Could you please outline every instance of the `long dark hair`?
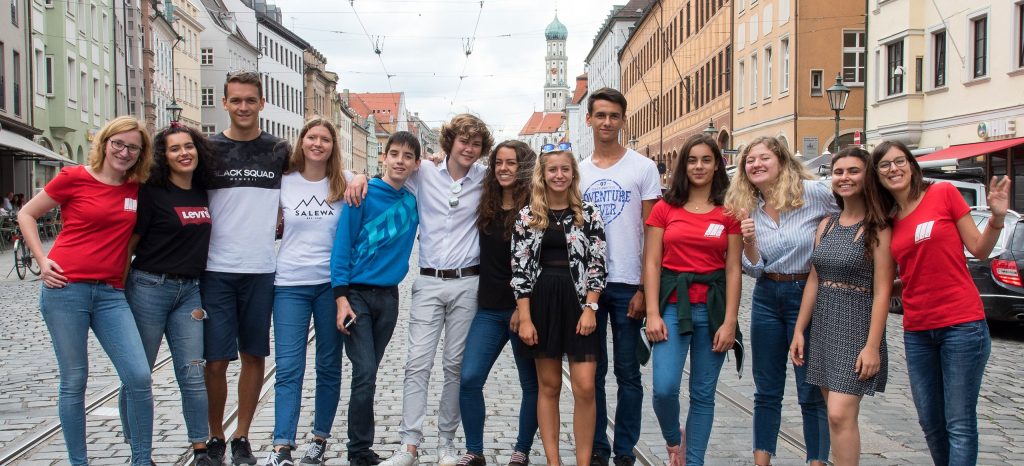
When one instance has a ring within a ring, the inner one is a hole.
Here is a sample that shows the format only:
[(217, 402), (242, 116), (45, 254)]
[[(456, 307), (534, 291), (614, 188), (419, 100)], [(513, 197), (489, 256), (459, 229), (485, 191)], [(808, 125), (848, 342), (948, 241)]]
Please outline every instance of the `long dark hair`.
[(699, 145), (707, 145), (711, 150), (715, 160), (715, 168), (713, 173), (710, 194), (710, 199), (714, 205), (719, 206), (724, 204), (725, 195), (729, 185), (729, 180), (723, 160), (721, 150), (714, 139), (704, 134), (696, 134), (687, 140), (680, 151), (680, 155), (676, 161), (671, 184), (664, 197), (665, 202), (674, 207), (681, 207), (689, 200), (690, 188), (690, 182), (687, 175), (687, 160), (693, 148)]
[[(872, 251), (879, 245), (878, 233), (891, 226), (891, 220), (888, 214), (888, 210), (879, 199), (879, 193), (877, 189), (877, 171), (871, 165), (872, 158), (867, 151), (858, 147), (848, 147), (836, 153), (831, 160), (832, 167), (842, 158), (850, 157), (858, 159), (864, 164), (864, 180), (862, 184), (862, 193), (865, 209), (863, 224), (864, 232), (865, 255), (868, 260), (873, 260)], [(832, 192), (840, 209), (844, 208), (844, 200), (837, 193)]]
[(889, 150), (895, 148), (906, 156), (911, 175), (908, 199), (917, 200), (932, 183), (924, 180), (922, 170), (916, 159), (906, 145), (898, 141), (883, 141), (872, 151), (870, 171), (875, 172), (875, 188), (878, 194), (877, 198), (886, 213), (893, 215), (898, 207), (894, 197), (890, 191), (881, 184), (881, 176), (876, 167)]
[(503, 215), (502, 201), (503, 187), (498, 183), (495, 171), (496, 159), (499, 150), (503, 148), (509, 148), (515, 151), (517, 163), (516, 181), (512, 187), (513, 207), (513, 213), (529, 204), (531, 175), (537, 157), (535, 152), (524, 142), (513, 140), (506, 140), (497, 145), (489, 154), (487, 171), (484, 179), (482, 196), (479, 208), (477, 227), (481, 232), (485, 232), (494, 221), (503, 220), (502, 229), (504, 239), (510, 239), (511, 231), (516, 219), (516, 215)]
[(197, 152), (197, 163), (192, 179), (193, 187), (200, 189), (206, 189), (212, 185), (215, 159), (213, 157), (213, 151), (207, 138), (194, 128), (175, 123), (157, 133), (154, 138), (154, 155), (149, 178), (146, 184), (166, 188), (170, 187), (170, 169), (166, 160), (167, 142), (167, 137), (173, 134), (185, 133), (190, 136)]

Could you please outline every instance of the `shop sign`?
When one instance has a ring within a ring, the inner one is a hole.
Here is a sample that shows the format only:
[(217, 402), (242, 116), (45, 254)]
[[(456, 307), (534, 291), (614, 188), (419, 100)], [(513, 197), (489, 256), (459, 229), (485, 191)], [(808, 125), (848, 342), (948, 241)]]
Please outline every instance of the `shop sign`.
[(1016, 136), (1015, 126), (1016, 120), (1008, 119), (983, 121), (977, 124), (977, 134), (980, 139), (986, 140), (1010, 138)]

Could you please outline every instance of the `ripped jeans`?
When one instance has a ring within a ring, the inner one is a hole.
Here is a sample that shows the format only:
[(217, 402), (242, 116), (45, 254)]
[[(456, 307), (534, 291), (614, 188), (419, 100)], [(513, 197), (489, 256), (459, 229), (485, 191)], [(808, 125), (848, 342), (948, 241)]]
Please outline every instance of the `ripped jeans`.
[[(132, 268), (125, 286), (125, 294), (139, 331), (149, 367), (153, 368), (163, 336), (166, 336), (182, 401), (182, 407), (189, 443), (205, 442), (209, 434), (207, 415), (208, 404), (204, 378), (204, 367), (203, 320), (207, 317), (200, 300), (198, 277), (191, 279), (168, 278), (163, 275), (150, 273)], [(122, 420), (126, 416), (123, 390), (119, 404)], [(131, 439), (131, 433), (125, 424), (125, 439)]]

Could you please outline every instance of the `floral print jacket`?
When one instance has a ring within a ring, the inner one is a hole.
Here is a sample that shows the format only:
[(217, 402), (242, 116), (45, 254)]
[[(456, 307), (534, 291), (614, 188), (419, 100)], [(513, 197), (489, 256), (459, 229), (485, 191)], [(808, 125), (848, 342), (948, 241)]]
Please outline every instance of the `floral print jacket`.
[[(606, 275), (606, 244), (603, 220), (594, 204), (584, 201), (582, 210), (583, 220), (582, 228), (575, 225), (572, 216), (568, 216), (561, 222), (566, 229), (566, 237), (569, 254), (569, 268), (574, 281), (576, 292), (581, 305), (585, 304), (587, 291), (602, 291), (605, 285)], [(516, 299), (529, 297), (541, 271), (540, 258), (541, 245), (544, 232), (527, 227), (533, 215), (530, 208), (526, 205), (520, 212), (512, 233), (512, 276), (511, 285)]]

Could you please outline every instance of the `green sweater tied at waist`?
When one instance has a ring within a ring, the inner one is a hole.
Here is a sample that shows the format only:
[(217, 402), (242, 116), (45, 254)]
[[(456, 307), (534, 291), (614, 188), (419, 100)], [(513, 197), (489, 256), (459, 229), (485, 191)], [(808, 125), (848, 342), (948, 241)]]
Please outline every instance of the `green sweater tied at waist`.
[[(663, 314), (669, 303), (669, 298), (674, 290), (677, 296), (676, 304), (679, 334), (684, 335), (691, 334), (693, 330), (691, 307), (688, 292), (692, 283), (702, 283), (708, 286), (706, 305), (709, 318), (709, 328), (712, 340), (726, 318), (726, 275), (724, 269), (705, 274), (672, 271), (662, 267), (661, 274), (659, 300), (659, 308)], [(738, 371), (742, 368), (743, 354), (742, 334), (737, 321), (733, 350), (736, 354)]]

